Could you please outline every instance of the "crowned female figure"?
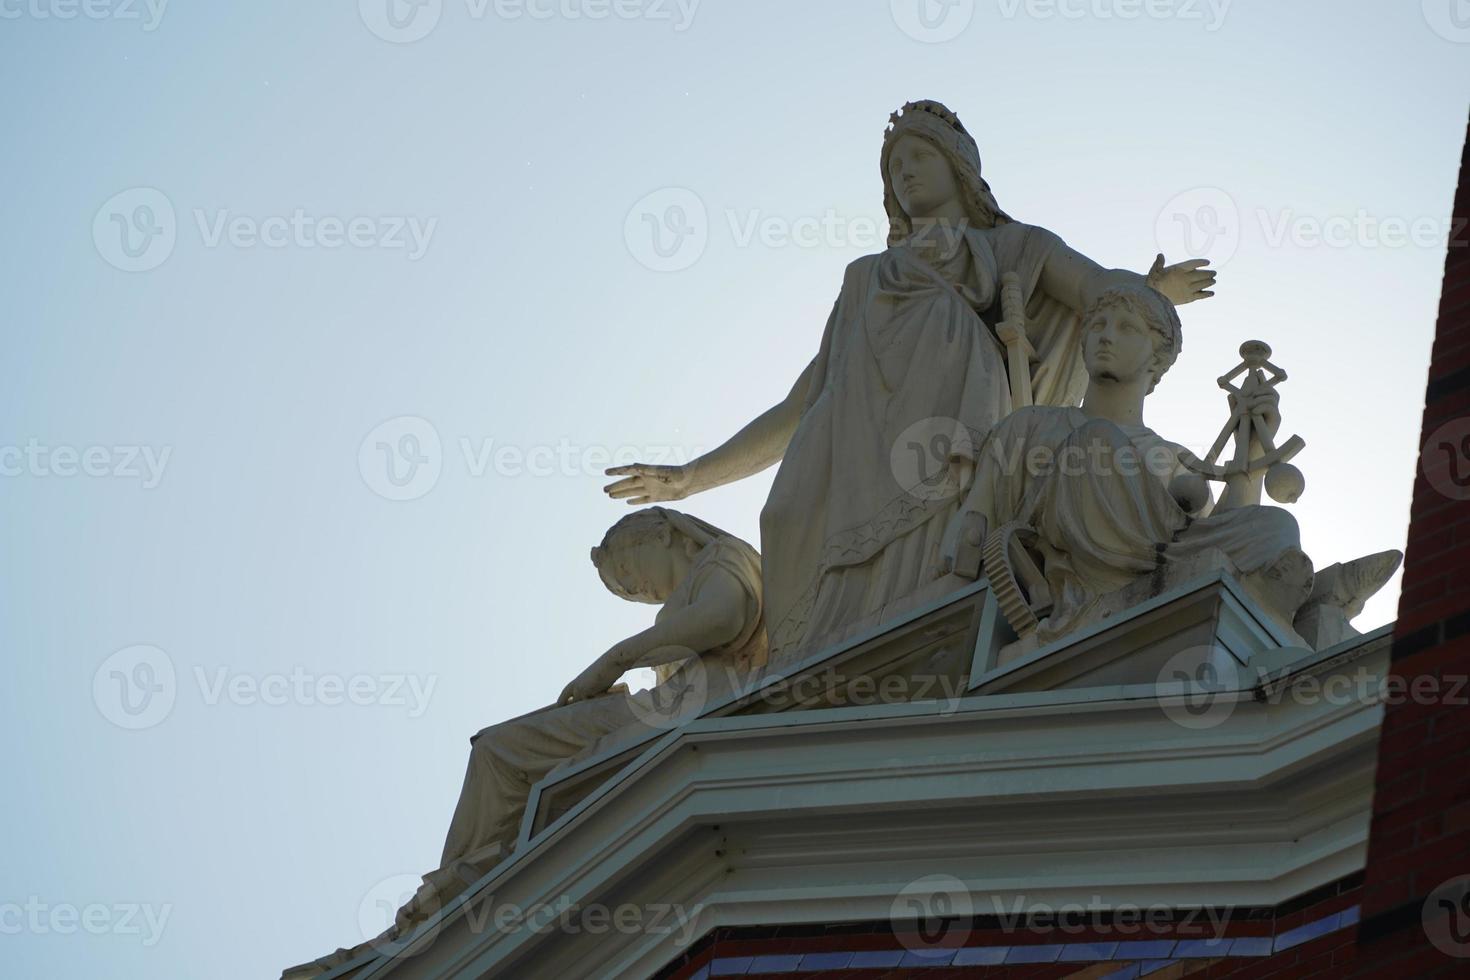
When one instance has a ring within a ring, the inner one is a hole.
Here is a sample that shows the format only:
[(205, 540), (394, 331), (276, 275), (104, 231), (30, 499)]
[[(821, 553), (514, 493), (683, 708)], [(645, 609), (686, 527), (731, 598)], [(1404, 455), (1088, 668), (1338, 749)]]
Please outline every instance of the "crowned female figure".
[[(891, 117), (880, 153), (885, 205), (890, 223), (888, 249), (850, 263), (818, 350), (786, 397), (716, 449), (682, 466), (629, 465), (607, 471), (623, 478), (607, 487), (609, 495), (637, 504), (678, 499), (781, 464), (761, 517), (761, 547), (771, 665), (778, 668), (819, 644), (834, 640), (940, 576), (943, 533), (972, 481), (978, 448), (992, 427), (1013, 409), (1013, 384), (998, 327), (1023, 322), (1031, 398), (1036, 405), (1076, 406), (1088, 382), (1081, 358), (1081, 313), (1110, 285), (1147, 283), (1177, 305), (1210, 295), (1215, 276), (1201, 259), (1166, 267), (1160, 255), (1147, 275), (1103, 268), (1045, 229), (1016, 221), (1000, 209), (982, 173), (977, 145), (955, 114), (934, 101), (909, 103)], [(905, 464), (911, 448), (938, 455), (944, 478), (936, 481), (933, 468)]]

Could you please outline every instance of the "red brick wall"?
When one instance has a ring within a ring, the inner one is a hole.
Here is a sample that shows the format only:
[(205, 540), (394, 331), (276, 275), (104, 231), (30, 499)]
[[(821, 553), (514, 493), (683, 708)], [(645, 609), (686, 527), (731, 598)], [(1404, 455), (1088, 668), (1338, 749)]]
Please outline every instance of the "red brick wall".
[(1470, 976), (1470, 960), (1448, 957), (1428, 944), (1421, 917), (1427, 897), (1446, 880), (1470, 873), (1470, 708), (1451, 694), (1470, 671), (1470, 429), (1470, 258), (1465, 221), (1470, 214), (1470, 146), (1467, 142), (1454, 204), (1455, 222), (1448, 251), (1423, 416), (1421, 465), (1416, 475), (1401, 600), (1395, 633), (1393, 671), (1409, 683), (1430, 684), (1445, 697), (1399, 699), (1387, 707), (1383, 729), (1355, 973), (1360, 976)]
[[(1268, 944), (1303, 926), (1358, 906), (1361, 900), (1361, 876), (1356, 875), (1277, 908), (1216, 909), (1214, 920), (1195, 913), (1166, 926), (1155, 922), (1092, 923), (1084, 929), (1076, 920), (1060, 929), (1027, 921), (1004, 927), (994, 919), (977, 919), (948, 933), (945, 948), (1032, 948), (1050, 944), (1200, 942), (1215, 939), (1255, 938)], [(699, 976), (718, 959), (727, 962), (743, 957), (821, 955), (837, 952), (903, 949), (905, 937), (896, 935), (888, 922), (818, 926), (719, 929), (692, 948), (687, 955), (661, 972), (657, 980), (689, 980)], [(1182, 960), (1166, 954), (1172, 964), (1147, 975), (1149, 980), (1169, 980), (1174, 976), (1246, 978), (1312, 976), (1319, 970), (1340, 976), (1353, 951), (1355, 929), (1349, 924), (1274, 954), (1247, 958), (1195, 956)], [(1099, 978), (1139, 963), (1160, 961), (1132, 959), (1115, 952), (1106, 960), (959, 967), (937, 966), (814, 970), (804, 965), (795, 972), (758, 974), (765, 980), (887, 980), (912, 977), (933, 980), (973, 977), (1038, 980), (1081, 976)]]

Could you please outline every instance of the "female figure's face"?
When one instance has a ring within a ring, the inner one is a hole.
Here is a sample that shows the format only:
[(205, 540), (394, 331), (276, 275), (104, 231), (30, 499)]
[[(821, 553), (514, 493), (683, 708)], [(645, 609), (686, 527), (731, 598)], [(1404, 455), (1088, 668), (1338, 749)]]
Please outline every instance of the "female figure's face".
[(893, 146), (888, 160), (889, 180), (904, 212), (912, 219), (939, 217), (959, 204), (959, 183), (950, 162), (940, 150), (927, 140), (910, 134), (901, 137)]

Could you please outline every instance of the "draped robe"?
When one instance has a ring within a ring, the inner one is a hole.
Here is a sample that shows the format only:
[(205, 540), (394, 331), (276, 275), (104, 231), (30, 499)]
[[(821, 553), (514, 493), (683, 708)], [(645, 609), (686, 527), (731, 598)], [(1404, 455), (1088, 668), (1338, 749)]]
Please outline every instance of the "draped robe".
[(1002, 273), (1019, 275), (1029, 338), (1038, 358), (1032, 365), (1033, 398), (1040, 405), (1077, 405), (1087, 383), (1080, 356), (1079, 314), (1040, 288), (1042, 268), (1063, 243), (1045, 229), (1013, 222), (986, 229), (968, 228), (954, 250), (899, 245), (849, 264), (814, 361), (801, 418), (783, 458), (761, 518), (763, 569), (772, 666), (780, 666), (935, 578), (940, 540), (961, 499), (961, 488), (942, 494), (925, 484), (926, 475), (895, 463), (908, 433), (942, 434), (952, 463), (971, 460), (991, 428), (1012, 408), (1004, 349), (992, 329), (1000, 317), (999, 288)]
[[(1212, 513), (1208, 502), (1198, 518), (1186, 514), (1167, 489), (1171, 479), (1188, 472), (1178, 460), (1182, 448), (1141, 425), (1121, 425), (1088, 415), (1079, 408), (1034, 407), (1018, 410), (996, 426), (983, 450), (969, 504), (986, 517), (990, 529), (1015, 520), (1037, 530), (1044, 574), (1055, 605), (1037, 630), (1042, 644), (1057, 639), (1092, 620), (1099, 599), (1170, 563), (1185, 562), (1212, 548), (1223, 552), (1242, 575), (1269, 572), (1284, 555), (1300, 552), (1300, 533), (1294, 516), (1279, 507), (1249, 505)], [(1307, 594), (1271, 583), (1271, 606), (1281, 606), (1286, 623)]]
[[(556, 767), (589, 751), (615, 734), (637, 740), (660, 730), (646, 720), (663, 718), (684, 693), (680, 687), (693, 686), (692, 696), (701, 702), (718, 700), (766, 660), (760, 557), (744, 540), (725, 536), (706, 545), (695, 558), (689, 573), (662, 606), (656, 621), (696, 603), (703, 588), (717, 575), (737, 581), (743, 594), (740, 633), (733, 639), (700, 655), (706, 659), (692, 676), (677, 670), (656, 688), (629, 695), (614, 693), (544, 709), (491, 726), (475, 735), (461, 795), (446, 840), (440, 865), (448, 869), (453, 862), (489, 852), (498, 857), (513, 844), (532, 786)], [(437, 875), (435, 881), (453, 881), (451, 872)]]

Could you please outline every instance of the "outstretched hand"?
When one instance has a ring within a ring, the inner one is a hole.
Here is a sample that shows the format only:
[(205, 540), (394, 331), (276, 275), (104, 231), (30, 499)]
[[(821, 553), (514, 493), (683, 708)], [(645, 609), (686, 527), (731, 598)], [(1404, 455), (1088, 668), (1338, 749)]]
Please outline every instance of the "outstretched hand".
[(604, 487), (604, 491), (613, 499), (626, 499), (631, 506), (684, 499), (691, 491), (688, 467), (635, 463), (609, 468), (604, 472), (609, 476), (620, 476), (624, 478)]
[(623, 673), (623, 669), (604, 655), (579, 674), (576, 678), (565, 687), (558, 698), (557, 705), (564, 705), (577, 701), (589, 700), (608, 693), (612, 686)]
[(1147, 284), (1167, 297), (1176, 307), (1214, 295), (1212, 289), (1216, 280), (1216, 272), (1208, 267), (1209, 259), (1193, 259), (1167, 266), (1163, 254), (1159, 252), (1146, 278)]

